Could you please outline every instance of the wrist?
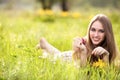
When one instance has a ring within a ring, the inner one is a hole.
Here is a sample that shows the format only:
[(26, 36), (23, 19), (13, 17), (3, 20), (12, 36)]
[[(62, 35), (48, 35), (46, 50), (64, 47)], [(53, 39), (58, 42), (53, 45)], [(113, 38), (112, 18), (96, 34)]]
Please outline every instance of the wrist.
[(109, 56), (109, 53), (106, 49), (105, 55)]

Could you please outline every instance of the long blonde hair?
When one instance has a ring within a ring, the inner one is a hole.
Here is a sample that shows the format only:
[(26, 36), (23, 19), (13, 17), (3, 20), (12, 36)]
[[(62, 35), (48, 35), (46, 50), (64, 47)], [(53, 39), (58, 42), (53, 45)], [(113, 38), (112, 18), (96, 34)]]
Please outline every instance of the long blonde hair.
[(95, 47), (90, 38), (90, 31), (92, 24), (96, 21), (102, 22), (100, 23), (103, 25), (105, 33), (105, 38), (100, 46), (104, 48), (110, 53), (109, 56), (109, 61), (111, 64), (112, 60), (113, 62), (116, 56), (117, 50), (116, 52), (116, 47), (113, 33), (112, 25), (110, 21), (107, 16), (106, 16), (103, 14), (96, 14), (98, 15), (94, 16), (90, 22), (89, 27), (88, 25), (88, 30), (87, 34), (88, 44), (91, 50), (93, 50)]

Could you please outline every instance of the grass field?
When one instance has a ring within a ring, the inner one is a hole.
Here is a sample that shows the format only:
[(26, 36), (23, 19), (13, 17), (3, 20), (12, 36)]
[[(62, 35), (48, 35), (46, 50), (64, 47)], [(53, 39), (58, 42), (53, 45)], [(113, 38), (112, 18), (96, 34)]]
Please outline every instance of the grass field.
[[(80, 11), (76, 13), (72, 12), (66, 13), (56, 13), (49, 11), (45, 15), (44, 11), (41, 15), (41, 12), (37, 11), (31, 13), (31, 12), (26, 11), (22, 12), (10, 11), (0, 11), (0, 80), (119, 80), (120, 78), (120, 68), (112, 65), (110, 67), (100, 68), (95, 68), (88, 66), (84, 68), (79, 68), (79, 69), (74, 67), (73, 63), (65, 63), (59, 60), (56, 61), (56, 62), (51, 59), (47, 58), (46, 59), (38, 57), (42, 55), (42, 50), (36, 50), (35, 47), (41, 37), (45, 37), (50, 43), (62, 51), (68, 50), (72, 50), (71, 44), (74, 37), (78, 36), (82, 37), (86, 35), (88, 25), (90, 20), (95, 14), (99, 13), (103, 13), (107, 15), (111, 20), (112, 21), (115, 38), (118, 48), (119, 50), (120, 48), (120, 18), (119, 11), (106, 11), (102, 10), (96, 11), (98, 10), (94, 10), (89, 12), (84, 11)], [(116, 62), (117, 65), (119, 65), (119, 59), (120, 57), (117, 57)]]

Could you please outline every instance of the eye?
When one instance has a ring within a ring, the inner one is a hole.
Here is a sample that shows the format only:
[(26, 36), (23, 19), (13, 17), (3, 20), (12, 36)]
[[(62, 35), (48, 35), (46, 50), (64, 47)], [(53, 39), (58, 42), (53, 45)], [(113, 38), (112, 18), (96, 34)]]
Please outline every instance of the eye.
[(100, 29), (102, 30), (99, 30), (100, 33), (104, 33), (104, 30)]
[(96, 31), (95, 28), (91, 28), (90, 30), (92, 31)]

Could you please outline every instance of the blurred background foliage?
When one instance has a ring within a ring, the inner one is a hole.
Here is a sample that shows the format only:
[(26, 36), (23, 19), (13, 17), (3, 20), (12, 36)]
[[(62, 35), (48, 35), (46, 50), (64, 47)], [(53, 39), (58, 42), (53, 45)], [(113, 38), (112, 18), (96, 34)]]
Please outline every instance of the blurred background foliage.
[[(120, 56), (117, 56), (116, 62), (115, 63), (116, 67), (115, 68), (111, 66), (110, 68), (106, 67), (106, 68), (102, 70), (102, 69), (95, 68), (95, 70), (89, 66), (83, 69), (84, 68), (77, 69), (72, 65), (68, 63), (67, 65), (62, 62), (58, 61), (54, 61), (47, 59), (41, 58), (42, 52), (41, 50), (36, 50), (35, 47), (41, 37), (45, 37), (49, 42), (62, 51), (68, 50), (72, 48), (71, 44), (74, 37), (78, 36), (82, 37), (86, 34), (86, 30), (88, 26), (89, 21), (95, 14), (100, 13), (104, 13), (111, 19), (115, 36), (115, 39), (118, 46), (119, 51), (120, 49), (120, 24), (119, 26), (120, 20), (120, 0), (0, 0), (0, 80), (87, 80), (86, 76), (87, 76), (89, 71), (93, 71), (92, 72), (89, 77), (88, 75), (89, 80), (120, 80)], [(82, 77), (85, 76), (85, 78)], [(61, 12), (64, 11), (66, 12)], [(102, 73), (103, 75), (100, 74)]]
[(74, 8), (74, 9), (77, 8), (82, 8), (80, 9), (85, 8), (95, 7), (98, 8), (96, 7), (101, 8), (109, 8), (107, 7), (112, 8), (119, 9), (120, 7), (120, 0), (0, 0), (0, 9), (32, 9), (30, 8), (34, 9), (38, 8), (49, 9), (57, 9), (58, 11), (58, 8), (61, 8), (61, 10), (66, 11), (70, 10)]

